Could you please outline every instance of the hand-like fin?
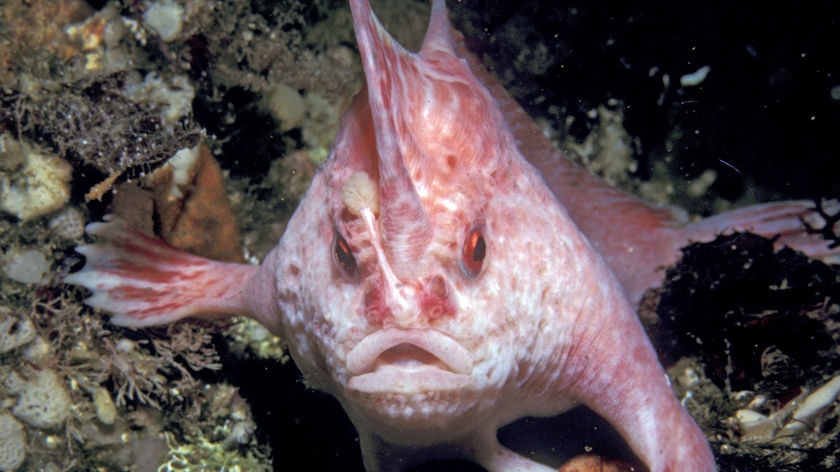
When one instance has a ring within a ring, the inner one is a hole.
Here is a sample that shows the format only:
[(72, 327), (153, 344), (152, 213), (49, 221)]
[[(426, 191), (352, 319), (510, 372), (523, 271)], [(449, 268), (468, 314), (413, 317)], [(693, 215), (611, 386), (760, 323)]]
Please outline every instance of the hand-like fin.
[(213, 261), (181, 251), (154, 237), (146, 235), (119, 218), (108, 216), (105, 223), (93, 223), (87, 226), (88, 233), (99, 237), (100, 241), (91, 245), (81, 246), (76, 250), (87, 258), (84, 269), (65, 277), (65, 282), (85, 287), (94, 294), (85, 301), (88, 305), (110, 312), (114, 324), (134, 327), (165, 324), (190, 316), (217, 318), (243, 311), (241, 292), (260, 267)]

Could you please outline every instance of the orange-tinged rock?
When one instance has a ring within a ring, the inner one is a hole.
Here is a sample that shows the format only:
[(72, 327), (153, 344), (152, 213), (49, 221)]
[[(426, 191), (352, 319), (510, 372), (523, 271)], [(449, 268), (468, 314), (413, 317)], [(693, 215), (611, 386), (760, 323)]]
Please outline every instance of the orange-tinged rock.
[(243, 262), (239, 231), (234, 212), (224, 186), (224, 178), (220, 167), (206, 144), (200, 143), (196, 148), (188, 151), (189, 157), (162, 166), (152, 174), (149, 181), (153, 189), (160, 236), (174, 246), (211, 259), (234, 262)]
[(567, 462), (560, 468), (560, 472), (640, 472), (646, 469), (632, 465), (629, 463), (617, 460), (609, 459), (593, 454), (583, 454), (575, 457)]

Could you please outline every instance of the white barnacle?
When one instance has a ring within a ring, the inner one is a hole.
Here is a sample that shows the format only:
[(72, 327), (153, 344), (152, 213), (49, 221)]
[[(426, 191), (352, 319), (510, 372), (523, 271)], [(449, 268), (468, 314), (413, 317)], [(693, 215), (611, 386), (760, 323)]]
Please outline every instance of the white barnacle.
[(342, 188), (341, 197), (342, 201), (350, 213), (357, 216), (361, 215), (363, 209), (368, 209), (374, 214), (379, 213), (379, 196), (377, 186), (365, 171), (360, 171), (353, 174), (347, 181)]

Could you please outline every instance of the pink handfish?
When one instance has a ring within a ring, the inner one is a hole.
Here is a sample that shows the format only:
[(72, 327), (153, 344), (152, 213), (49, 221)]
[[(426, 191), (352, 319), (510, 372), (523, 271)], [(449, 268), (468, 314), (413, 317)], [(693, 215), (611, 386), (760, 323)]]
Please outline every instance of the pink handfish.
[[(465, 48), (462, 41), (457, 41), (456, 50), (469, 61), (473, 72), (487, 87), (498, 103), (517, 141), (519, 150), (526, 159), (539, 170), (547, 184), (563, 205), (578, 227), (607, 262), (621, 283), (631, 301), (637, 303), (647, 289), (661, 286), (665, 270), (680, 259), (680, 248), (691, 242), (708, 242), (723, 232), (748, 231), (774, 239), (777, 247), (790, 246), (816, 259), (835, 264), (840, 263), (840, 249), (832, 248), (820, 234), (829, 217), (840, 212), (840, 202), (834, 199), (823, 202), (818, 212), (814, 202), (805, 200), (771, 202), (738, 209), (696, 221), (690, 221), (685, 211), (674, 206), (651, 204), (634, 195), (610, 186), (563, 155), (523, 109)], [(836, 221), (832, 221), (835, 227), (823, 232), (836, 236), (839, 229)]]
[(661, 284), (662, 268), (678, 259), (680, 246), (730, 228), (753, 229), (822, 256), (836, 256), (823, 241), (804, 229), (799, 218), (809, 215), (808, 202), (789, 202), (753, 207), (687, 225), (675, 210), (655, 207), (612, 188), (564, 159), (518, 106), (452, 35), (442, 0), (435, 0), (425, 41), (418, 53), (409, 53), (384, 30), (365, 0), (349, 1), (367, 84), (344, 115), (330, 158), (322, 165), (279, 241), (260, 266), (215, 262), (179, 251), (115, 219), (87, 226), (101, 241), (78, 249), (88, 259), (85, 268), (65, 280), (92, 290), (87, 304), (112, 313), (112, 323), (134, 327), (167, 323), (189, 316), (210, 318), (239, 314), (250, 316), (287, 341), (290, 354), (310, 385), (336, 396), (359, 432), (364, 461), (368, 470), (396, 470), (435, 458), (467, 458), (492, 471), (547, 471), (552, 469), (503, 447), (497, 440), (497, 429), (523, 416), (554, 416), (582, 403), (610, 422), (651, 471), (714, 471), (716, 464), (704, 434), (679, 403), (635, 313), (633, 304), (646, 288)]

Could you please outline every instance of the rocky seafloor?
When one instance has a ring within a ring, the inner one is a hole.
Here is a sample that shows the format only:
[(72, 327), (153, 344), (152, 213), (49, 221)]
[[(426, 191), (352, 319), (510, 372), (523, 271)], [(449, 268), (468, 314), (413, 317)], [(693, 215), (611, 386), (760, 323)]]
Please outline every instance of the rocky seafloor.
[[(62, 283), (62, 277), (84, 263), (73, 247), (88, 240), (83, 226), (113, 211), (177, 246), (214, 258), (257, 263), (274, 244), (318, 164), (327, 157), (340, 114), (362, 82), (349, 12), (343, 1), (275, 2), (157, 0), (153, 1), (1, 0), (0, 5), (0, 437), (0, 470), (362, 470), (354, 428), (334, 400), (305, 386), (279, 340), (251, 321), (183, 322), (167, 327), (134, 330), (117, 327), (83, 304), (84, 290)], [(701, 216), (752, 203), (791, 198), (831, 198), (840, 195), (837, 132), (840, 128), (840, 18), (826, 6), (750, 8), (727, 4), (683, 4), (655, 9), (602, 4), (572, 5), (556, 2), (489, 2), (451, 2), (452, 18), (470, 44), (564, 151), (609, 181), (652, 200), (680, 205)], [(709, 244), (689, 246), (661, 289), (649, 293), (639, 310), (679, 395), (706, 432), (722, 471), (836, 469), (838, 462), (838, 333), (838, 270), (749, 235), (729, 235)], [(585, 452), (634, 461), (600, 418), (580, 409), (554, 420), (524, 420), (501, 431), (502, 442), (557, 464)], [(428, 5), (406, 0), (374, 4), (385, 25), (415, 45), (426, 27)], [(467, 464), (429, 465), (464, 470)]]

